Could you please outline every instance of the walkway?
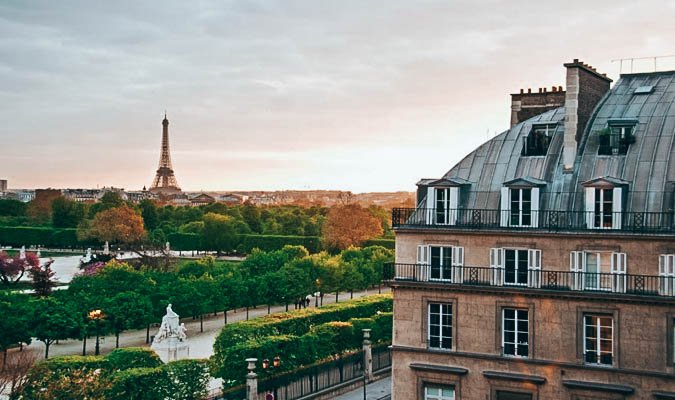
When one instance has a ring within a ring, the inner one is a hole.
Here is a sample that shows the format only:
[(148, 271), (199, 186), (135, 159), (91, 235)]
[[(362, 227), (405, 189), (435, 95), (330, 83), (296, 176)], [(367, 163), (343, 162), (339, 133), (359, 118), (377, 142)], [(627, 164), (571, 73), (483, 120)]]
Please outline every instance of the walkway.
[[(382, 379), (372, 383), (368, 384), (366, 392), (367, 395), (366, 400), (378, 400), (391, 394), (391, 387), (392, 379), (390, 375), (389, 377)], [(363, 388), (362, 386), (357, 389), (334, 398), (333, 400), (363, 400)]]
[[(213, 353), (213, 342), (223, 326), (223, 312), (216, 315), (204, 316), (204, 332), (200, 332), (200, 322), (191, 318), (182, 319), (188, 329), (187, 333), (190, 346), (190, 358), (209, 358)], [(82, 340), (66, 340), (50, 346), (49, 356), (70, 355), (82, 355)], [(136, 346), (145, 347), (150, 345), (145, 343), (146, 335), (146, 329), (125, 332), (120, 335), (120, 347), (132, 347)], [(115, 349), (115, 338), (112, 334), (101, 339), (101, 353), (106, 354)], [(23, 348), (37, 353), (38, 360), (44, 359), (44, 343), (34, 340), (30, 345)], [(246, 319), (246, 310), (240, 309), (236, 312), (228, 312), (228, 323), (239, 321)], [(253, 318), (267, 314), (267, 306), (259, 305), (256, 309), (250, 308), (249, 313), (249, 318)], [(354, 293), (354, 298), (357, 298), (378, 293), (378, 288)], [(88, 338), (87, 343), (87, 354), (94, 354), (95, 338)], [(324, 299), (324, 304), (335, 303), (335, 294), (325, 294)], [(271, 307), (272, 313), (285, 311), (285, 305)], [(350, 293), (341, 293), (338, 299), (342, 302), (350, 299)], [(149, 335), (154, 335), (158, 328), (152, 327)], [(390, 289), (383, 287), (381, 292), (386, 293)], [(313, 298), (309, 308), (313, 308), (315, 303)], [(293, 311), (293, 305), (289, 305), (289, 311)]]

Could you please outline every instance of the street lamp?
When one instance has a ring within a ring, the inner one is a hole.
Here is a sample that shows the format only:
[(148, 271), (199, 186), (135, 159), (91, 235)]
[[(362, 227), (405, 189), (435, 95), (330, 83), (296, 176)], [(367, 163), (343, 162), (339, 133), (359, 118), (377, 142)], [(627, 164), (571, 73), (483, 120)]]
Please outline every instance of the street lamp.
[[(255, 358), (248, 358), (246, 360), (248, 364), (247, 387), (247, 400), (258, 400), (257, 389), (258, 389), (257, 380), (257, 375), (254, 371), (258, 360)], [(270, 359), (266, 358), (262, 360), (262, 366), (263, 370), (267, 370), (271, 368), (280, 368), (280, 356), (275, 356), (270, 363)], [(277, 395), (277, 388), (275, 387), (272, 393), (268, 391), (265, 399), (276, 399)]]
[(89, 312), (88, 316), (90, 320), (94, 321), (96, 330), (95, 356), (100, 354), (100, 321), (104, 318), (104, 314), (100, 309), (96, 309)]
[(371, 329), (362, 329), (363, 335), (363, 400), (366, 400), (367, 396), (367, 385), (368, 381), (372, 379), (372, 350), (370, 338)]

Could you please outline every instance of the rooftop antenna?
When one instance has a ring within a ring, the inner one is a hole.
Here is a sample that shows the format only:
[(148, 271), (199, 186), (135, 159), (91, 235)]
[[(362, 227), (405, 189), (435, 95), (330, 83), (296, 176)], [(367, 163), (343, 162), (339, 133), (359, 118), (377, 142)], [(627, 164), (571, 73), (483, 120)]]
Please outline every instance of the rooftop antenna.
[(657, 60), (661, 59), (670, 58), (674, 58), (675, 55), (664, 55), (660, 56), (638, 57), (623, 58), (611, 60), (612, 63), (616, 62), (620, 62), (620, 74), (623, 74), (624, 65), (624, 61), (630, 61), (630, 72), (628, 73), (633, 73), (634, 61), (637, 60), (649, 60), (649, 59), (653, 60), (653, 65), (654, 69), (653, 73), (657, 71)]

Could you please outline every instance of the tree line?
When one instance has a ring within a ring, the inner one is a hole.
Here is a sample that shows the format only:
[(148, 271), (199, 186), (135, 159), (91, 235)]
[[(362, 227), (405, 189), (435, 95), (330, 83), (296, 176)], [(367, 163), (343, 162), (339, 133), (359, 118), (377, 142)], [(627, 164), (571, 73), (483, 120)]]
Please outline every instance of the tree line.
[[(342, 249), (363, 244), (367, 240), (382, 237), (393, 237), (388, 211), (378, 206), (363, 207), (355, 204), (344, 204), (331, 207), (269, 206), (258, 206), (248, 203), (240, 205), (229, 205), (217, 203), (195, 207), (175, 207), (171, 205), (162, 205), (150, 200), (144, 200), (137, 204), (123, 201), (115, 192), (107, 192), (98, 203), (90, 204), (77, 202), (61, 196), (45, 199), (37, 199), (27, 204), (14, 200), (0, 200), (0, 227), (7, 226), (39, 227), (57, 230), (60, 237), (50, 237), (48, 241), (68, 244), (75, 242), (85, 244), (108, 242), (162, 246), (172, 238), (196, 244), (205, 249), (217, 251), (236, 251), (241, 244), (241, 239), (247, 235), (321, 237), (324, 249)], [(37, 239), (43, 239), (48, 232), (20, 232), (31, 234)], [(77, 239), (70, 229), (77, 229)]]
[[(98, 333), (114, 335), (119, 345), (119, 334), (126, 330), (145, 328), (149, 340), (151, 324), (159, 322), (168, 303), (173, 304), (174, 310), (184, 317), (192, 317), (201, 321), (206, 314), (222, 312), (226, 324), (228, 310), (268, 305), (279, 304), (289, 305), (311, 294), (361, 290), (381, 283), (384, 264), (393, 261), (393, 251), (377, 246), (362, 248), (350, 248), (334, 255), (324, 252), (311, 254), (302, 246), (286, 246), (280, 250), (268, 251), (254, 250), (243, 262), (220, 262), (211, 257), (184, 262), (164, 271), (147, 267), (135, 268), (125, 263), (114, 261), (92, 263), (73, 279), (67, 289), (41, 293), (39, 296), (0, 291), (0, 344), (0, 352), (21, 343), (29, 343), (32, 337), (45, 344), (45, 357), (48, 357), (51, 344), (60, 339), (83, 339), (83, 353), (86, 347), (86, 338)], [(100, 309), (104, 316), (102, 320), (90, 319), (89, 312)]]

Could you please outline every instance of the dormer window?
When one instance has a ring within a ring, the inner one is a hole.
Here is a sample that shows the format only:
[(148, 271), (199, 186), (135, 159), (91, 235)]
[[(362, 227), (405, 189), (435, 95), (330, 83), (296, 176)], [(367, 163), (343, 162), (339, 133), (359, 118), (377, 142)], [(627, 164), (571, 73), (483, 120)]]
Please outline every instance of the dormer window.
[(458, 202), (459, 198), (459, 187), (429, 187), (427, 193), (427, 219), (431, 224), (448, 225), (453, 225), (456, 223)]
[(522, 139), (524, 140), (522, 154), (524, 156), (544, 156), (546, 155), (555, 130), (556, 124), (538, 124), (532, 126), (530, 133)]
[(525, 177), (506, 182), (502, 188), (501, 195), (500, 225), (504, 227), (538, 227), (539, 200), (540, 192), (539, 186), (545, 185), (545, 182), (531, 177)]
[(598, 178), (584, 183), (585, 189), (585, 214), (587, 227), (590, 229), (621, 229), (622, 219), (623, 188), (628, 182), (613, 178), (608, 177), (604, 178)]
[(608, 122), (608, 127), (599, 132), (599, 144), (598, 155), (626, 155), (629, 145), (635, 141), (634, 134), (634, 129), (637, 121), (632, 120), (628, 121), (618, 120)]

